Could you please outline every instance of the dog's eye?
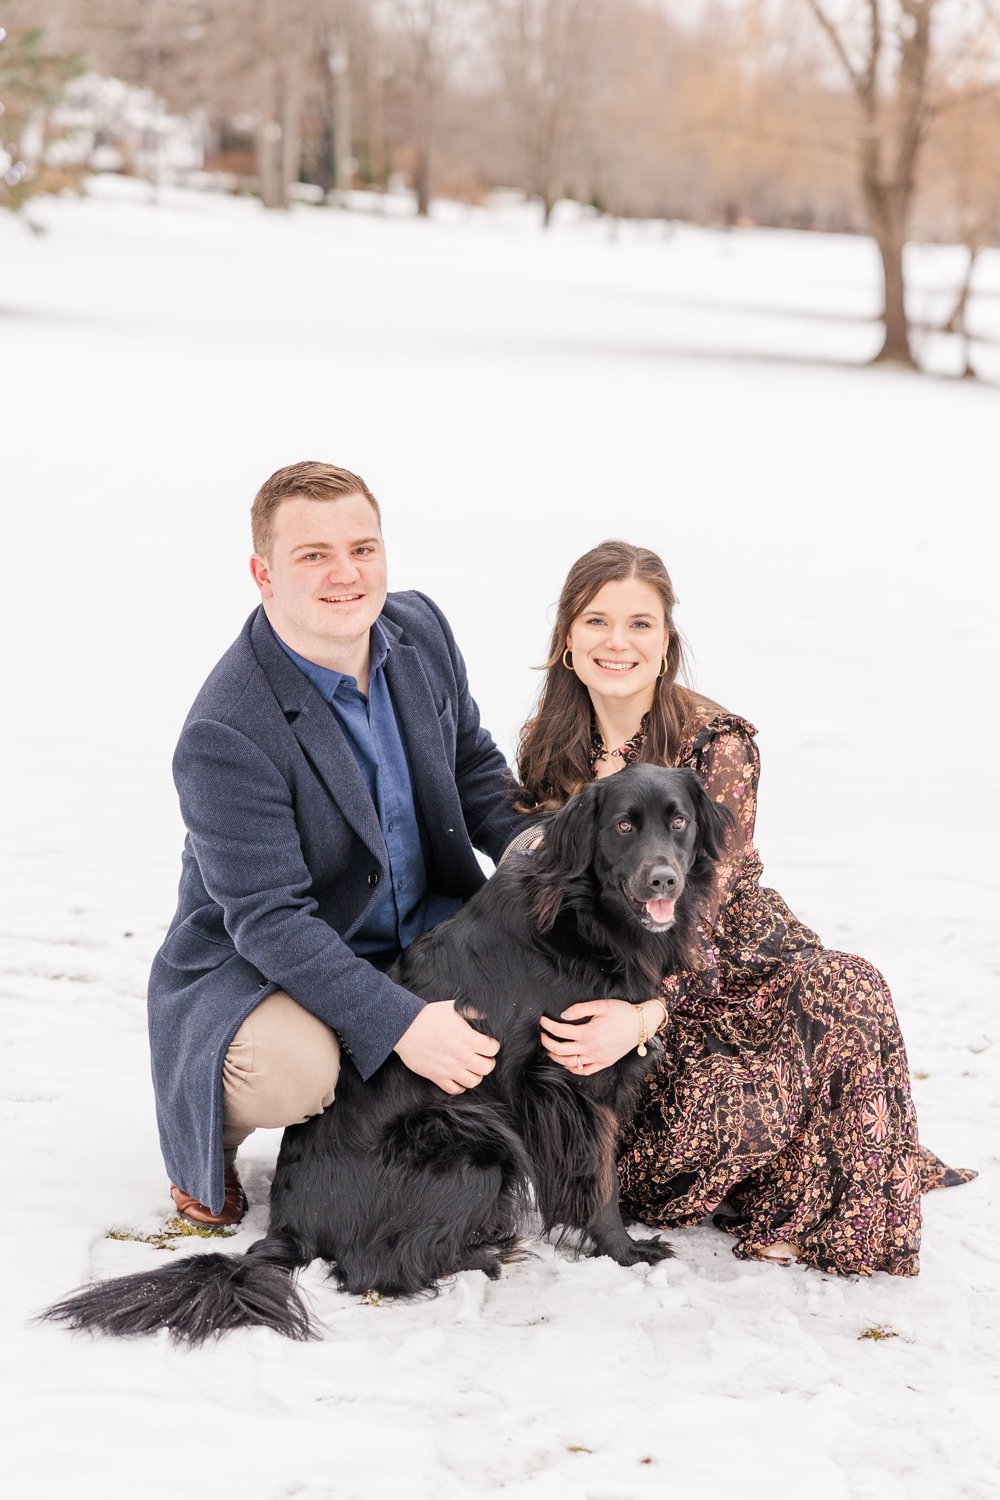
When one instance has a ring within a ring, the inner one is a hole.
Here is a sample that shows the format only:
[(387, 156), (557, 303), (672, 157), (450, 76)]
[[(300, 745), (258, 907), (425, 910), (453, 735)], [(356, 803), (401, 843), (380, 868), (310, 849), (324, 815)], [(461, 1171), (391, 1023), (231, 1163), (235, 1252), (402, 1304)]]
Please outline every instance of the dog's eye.
[(632, 831), (632, 823), (627, 819), (621, 819), (616, 822), (616, 827), (618, 831), (624, 834), (628, 833)]
[(688, 823), (688, 819), (682, 815), (678, 815), (671, 820), (671, 828), (680, 831), (686, 828)]

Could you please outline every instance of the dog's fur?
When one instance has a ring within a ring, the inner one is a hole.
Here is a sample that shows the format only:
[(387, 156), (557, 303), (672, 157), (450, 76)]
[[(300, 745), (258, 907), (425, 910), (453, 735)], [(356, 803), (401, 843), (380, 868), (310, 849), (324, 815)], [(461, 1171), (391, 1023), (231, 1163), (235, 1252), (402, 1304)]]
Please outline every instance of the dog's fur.
[[(637, 766), (588, 786), (546, 824), (544, 844), (534, 855), (511, 857), (461, 911), (410, 946), (390, 972), (399, 983), (427, 1000), (452, 998), (471, 1023), (501, 1042), (496, 1069), (475, 1089), (453, 1097), (407, 1069), (394, 1054), (364, 1083), (345, 1057), (335, 1104), (321, 1115), (285, 1131), (273, 1183), (268, 1234), (241, 1256), (202, 1253), (161, 1269), (95, 1284), (50, 1307), (43, 1317), (113, 1334), (139, 1334), (163, 1328), (190, 1345), (239, 1326), (267, 1326), (296, 1339), (315, 1333), (290, 1273), (317, 1257), (326, 1260), (343, 1290), (412, 1296), (458, 1270), (480, 1269), (493, 1278), (516, 1253), (532, 1198), (545, 1230), (578, 1231), (596, 1250), (623, 1265), (657, 1261), (672, 1253), (661, 1240), (631, 1239), (618, 1212), (615, 1141), (649, 1062), (632, 1050), (613, 1066), (581, 1078), (552, 1061), (538, 1042), (540, 1016), (558, 1017), (573, 1002), (609, 997), (638, 1002), (656, 992), (663, 976), (684, 964), (694, 923), (733, 822), (724, 808), (709, 799), (693, 771)], [(647, 903), (674, 897), (673, 918), (653, 922)]]

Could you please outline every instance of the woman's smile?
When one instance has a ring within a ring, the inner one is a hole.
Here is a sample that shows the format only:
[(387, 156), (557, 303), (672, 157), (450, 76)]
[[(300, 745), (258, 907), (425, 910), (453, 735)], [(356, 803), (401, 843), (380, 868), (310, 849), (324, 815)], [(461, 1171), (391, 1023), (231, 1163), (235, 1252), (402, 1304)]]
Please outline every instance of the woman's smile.
[(603, 670), (623, 673), (631, 670), (638, 665), (638, 661), (618, 661), (618, 660), (595, 657), (595, 664)]

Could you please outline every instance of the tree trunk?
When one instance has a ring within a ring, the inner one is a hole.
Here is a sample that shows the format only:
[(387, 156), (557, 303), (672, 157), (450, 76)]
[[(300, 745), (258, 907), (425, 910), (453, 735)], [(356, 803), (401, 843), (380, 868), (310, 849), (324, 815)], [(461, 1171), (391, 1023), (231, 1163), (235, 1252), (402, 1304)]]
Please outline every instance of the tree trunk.
[(430, 157), (428, 148), (424, 142), (419, 142), (417, 148), (417, 153), (414, 171), (414, 185), (417, 197), (417, 215), (423, 217), (427, 217), (429, 213), (430, 199)]
[(438, 80), (434, 50), (434, 38), (432, 32), (424, 32), (417, 40), (416, 60), (413, 83), (413, 131), (415, 147), (415, 159), (413, 176), (418, 216), (427, 217), (429, 213), (431, 190), (431, 165), (434, 117)]
[(904, 237), (901, 226), (883, 221), (874, 225), (883, 270), (885, 335), (883, 345), (875, 357), (876, 361), (889, 361), (915, 368), (915, 363), (910, 344), (909, 327), (905, 304), (905, 287), (903, 269)]
[(282, 134), (280, 125), (276, 120), (264, 119), (258, 125), (256, 138), (258, 170), (261, 200), (266, 209), (283, 209), (288, 206), (282, 169)]
[(282, 61), (281, 86), (281, 117), (282, 129), (281, 154), (282, 193), (286, 207), (288, 203), (288, 189), (290, 185), (298, 182), (301, 170), (302, 134), (303, 58), (299, 52), (287, 54)]
[(966, 314), (971, 292), (971, 284), (976, 262), (981, 246), (977, 243), (967, 243), (968, 259), (965, 273), (955, 305), (949, 317), (942, 325), (941, 332), (964, 334), (966, 329)]
[(956, 304), (949, 318), (942, 327), (942, 332), (957, 334), (962, 342), (963, 378), (976, 378), (976, 372), (972, 363), (971, 350), (972, 339), (967, 322), (967, 312), (970, 299), (973, 275), (981, 247), (979, 240), (970, 238), (967, 247), (969, 255), (965, 276), (959, 292)]
[(896, 362), (909, 367), (915, 367), (910, 341), (905, 301), (903, 258), (910, 197), (894, 184), (886, 182), (883, 175), (880, 144), (874, 132), (870, 130), (863, 144), (861, 184), (867, 218), (880, 255), (883, 275), (883, 318), (885, 329), (883, 344), (874, 361)]
[[(897, 33), (877, 0), (853, 6), (856, 21), (867, 11), (866, 38), (859, 55), (851, 43), (848, 23), (834, 20), (822, 0), (806, 0), (809, 8), (833, 47), (856, 96), (860, 115), (858, 143), (861, 187), (868, 223), (877, 243), (883, 269), (885, 338), (876, 361), (891, 361), (915, 368), (904, 296), (903, 255), (920, 156), (932, 114), (929, 98), (929, 68), (932, 50), (932, 22), (939, 0), (899, 0), (901, 24)], [(893, 71), (885, 63), (886, 49), (896, 44), (899, 54)]]
[(415, 157), (413, 179), (417, 200), (417, 215), (423, 217), (429, 216), (431, 188), (431, 116), (432, 100), (430, 83), (426, 76), (418, 78), (415, 111)]
[(320, 144), (318, 152), (316, 173), (318, 185), (322, 188), (325, 196), (330, 194), (336, 186), (336, 136), (334, 122), (335, 97), (333, 80), (324, 54), (320, 64), (320, 74), (322, 78), (323, 107), (320, 129)]
[(256, 146), (260, 197), (266, 209), (282, 209), (287, 207), (283, 166), (282, 131), (278, 116), (279, 104), (276, 71), (273, 64), (262, 68), (259, 79), (260, 115), (256, 131)]
[(351, 126), (352, 120), (351, 83), (349, 56), (345, 45), (342, 65), (338, 70), (335, 81), (335, 97), (336, 185), (339, 194), (343, 194), (353, 186), (353, 147)]
[(364, 96), (365, 108), (365, 136), (368, 161), (367, 177), (370, 183), (383, 191), (387, 190), (389, 173), (384, 124), (384, 104), (385, 86), (379, 54), (369, 52), (367, 59), (366, 87)]

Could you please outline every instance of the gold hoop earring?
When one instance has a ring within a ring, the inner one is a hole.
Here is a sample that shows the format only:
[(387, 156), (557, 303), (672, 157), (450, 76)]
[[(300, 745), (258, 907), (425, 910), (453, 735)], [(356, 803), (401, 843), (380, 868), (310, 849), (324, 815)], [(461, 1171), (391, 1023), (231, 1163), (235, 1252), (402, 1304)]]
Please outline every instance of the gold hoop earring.
[(666, 675), (667, 669), (667, 660), (664, 655), (661, 662), (661, 668), (657, 675), (657, 680), (661, 679)]
[(562, 664), (564, 668), (570, 671), (574, 671), (571, 649), (566, 647), (562, 655)]

